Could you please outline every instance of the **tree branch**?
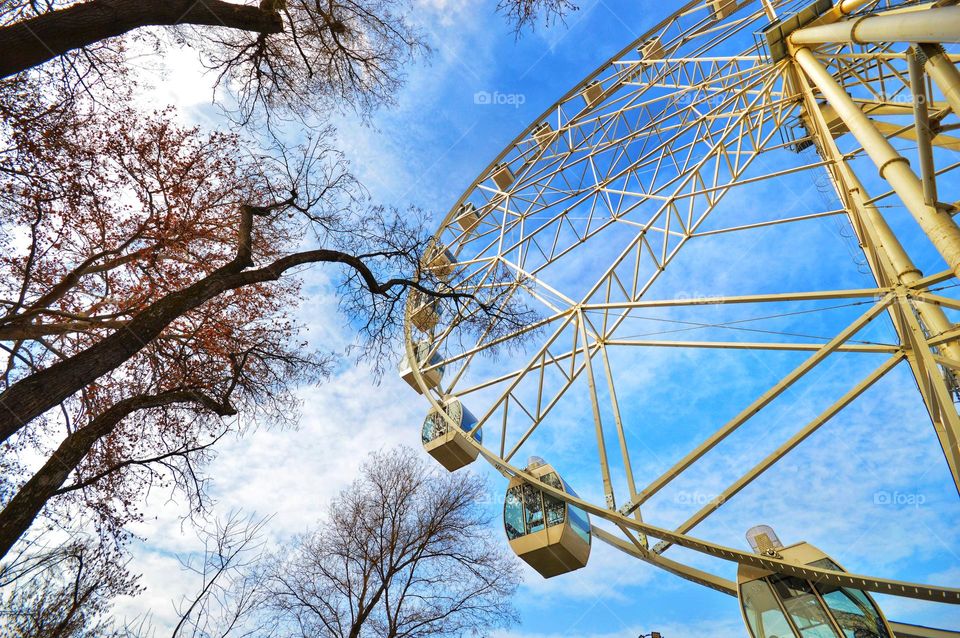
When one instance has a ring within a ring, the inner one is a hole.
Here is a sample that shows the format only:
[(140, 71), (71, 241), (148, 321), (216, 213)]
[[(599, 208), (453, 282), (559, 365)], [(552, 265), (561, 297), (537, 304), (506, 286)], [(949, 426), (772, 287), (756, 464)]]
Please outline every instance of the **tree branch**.
[(380, 283), (367, 265), (355, 255), (333, 249), (320, 249), (290, 254), (260, 268), (245, 271), (250, 262), (249, 245), (250, 221), (257, 210), (252, 207), (243, 207), (241, 211), (243, 222), (239, 231), (238, 246), (235, 258), (188, 287), (165, 295), (139, 313), (125, 326), (84, 350), (19, 381), (0, 394), (0, 442), (5, 441), (30, 421), (129, 359), (159, 335), (174, 320), (224, 292), (250, 285), (276, 281), (288, 270), (310, 263), (339, 263), (349, 266), (357, 273), (366, 287), (375, 295), (384, 295), (394, 288), (409, 287), (442, 297), (457, 294), (431, 291), (415, 281), (399, 278)]
[(86, 426), (69, 435), (41, 468), (16, 494), (0, 512), (0, 559), (4, 556), (33, 522), (50, 498), (56, 494), (66, 480), (97, 441), (111, 433), (124, 418), (135, 411), (181, 403), (195, 403), (222, 416), (236, 414), (235, 409), (226, 401), (221, 403), (199, 392), (191, 390), (174, 390), (153, 395), (142, 395), (128, 398), (120, 401), (94, 419)]
[(52, 11), (0, 28), (0, 78), (13, 75), (70, 51), (146, 26), (169, 26), (183, 24), (223, 27), (263, 34), (281, 33), (284, 26), (279, 13), (265, 11), (255, 6), (241, 5), (221, 0), (166, 0), (159, 2), (152, 0), (91, 0), (60, 10)]

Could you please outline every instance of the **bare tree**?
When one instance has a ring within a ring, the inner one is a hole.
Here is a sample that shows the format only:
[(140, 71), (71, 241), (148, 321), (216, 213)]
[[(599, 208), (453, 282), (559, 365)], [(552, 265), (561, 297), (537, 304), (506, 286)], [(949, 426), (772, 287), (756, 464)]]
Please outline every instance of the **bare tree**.
[(320, 123), (308, 131), (306, 142), (290, 145), (249, 125), (242, 135), (178, 126), (173, 111), (139, 112), (126, 105), (138, 82), (125, 57), (137, 38), (153, 38), (159, 60), (167, 43), (192, 45), (237, 99), (245, 122), (254, 115), (322, 113), (343, 107), (366, 111), (389, 98), (402, 81), (404, 64), (426, 47), (407, 19), (404, 0), (266, 0), (262, 2), (111, 0), (16, 0), (0, 3), (0, 498), (0, 558), (21, 555), (15, 546), (43, 519), (53, 526), (83, 514), (95, 522), (103, 541), (123, 542), (126, 523), (142, 518), (143, 495), (156, 488), (183, 490), (190, 498), (191, 511), (203, 510), (203, 464), (217, 440), (249, 423), (286, 424), (294, 421), (297, 404), (292, 387), (325, 378), (331, 353), (306, 351), (291, 310), (301, 301), (299, 273), (318, 264), (334, 270), (344, 311), (358, 330), (365, 355), (380, 366), (391, 352), (409, 290), (435, 298), (456, 329), (493, 339), (530, 322), (528, 309), (506, 303), (520, 282), (506, 272), (477, 273), (484, 286), (458, 280), (456, 288), (421, 268), (428, 238), (420, 216), (372, 204), (351, 174), (345, 158), (331, 146), (332, 131)]
[[(406, 0), (261, 0), (258, 4), (212, 0), (167, 0), (161, 3), (150, 0), (45, 0), (11, 0), (0, 9), (0, 78), (8, 77), (66, 55), (71, 62), (63, 72), (83, 76), (89, 68), (114, 71), (124, 47), (115, 43), (123, 35), (149, 27), (160, 27), (179, 44), (189, 44), (198, 51), (207, 66), (217, 71), (221, 83), (235, 91), (245, 119), (260, 108), (267, 115), (277, 108), (294, 113), (322, 113), (348, 105), (366, 111), (389, 99), (402, 80), (404, 63), (429, 49), (423, 36), (405, 17), (411, 8)], [(568, 0), (501, 0), (497, 7), (519, 31), (542, 17), (548, 23), (577, 8)]]
[(513, 26), (518, 37), (524, 28), (532, 28), (539, 19), (549, 26), (558, 21), (563, 22), (569, 13), (578, 10), (578, 6), (569, 0), (498, 0), (497, 10), (506, 16)]
[(225, 519), (216, 521), (213, 527), (201, 530), (199, 534), (204, 546), (201, 556), (180, 558), (184, 570), (200, 578), (200, 588), (191, 595), (184, 596), (177, 605), (178, 621), (170, 633), (171, 638), (245, 638), (249, 637), (268, 638), (274, 634), (270, 627), (273, 623), (260, 611), (265, 601), (266, 581), (262, 572), (265, 547), (264, 530), (270, 518), (243, 517), (239, 512), (231, 512)]
[(328, 638), (459, 636), (471, 633), (483, 634), (516, 621), (510, 599), (520, 581), (517, 562), (494, 537), (488, 516), (479, 504), (484, 501), (487, 486), (479, 476), (468, 474), (451, 475), (427, 466), (420, 456), (407, 448), (371, 454), (361, 468), (359, 478), (332, 502), (326, 519), (314, 530), (283, 550), (270, 569), (268, 605), (285, 635)]
[(0, 623), (4, 628), (4, 634), (25, 638), (119, 638), (126, 633), (124, 629), (117, 626), (109, 616), (109, 602), (115, 596), (123, 594), (135, 594), (138, 590), (134, 579), (125, 572), (116, 553), (104, 547), (77, 541), (49, 551), (32, 552), (27, 560), (21, 561), (16, 570), (6, 569), (0, 571), (0, 589), (7, 592), (0, 602)]
[[(0, 301), (0, 341), (9, 340), (6, 369), (0, 379), (0, 439), (9, 460), (28, 450), (45, 454), (49, 460), (25, 482), (7, 474), (11, 496), (0, 511), (0, 558), (13, 546), (52, 499), (70, 496), (100, 514), (110, 534), (122, 534), (124, 521), (138, 517), (141, 494), (166, 476), (199, 500), (203, 489), (191, 460), (239, 423), (229, 419), (241, 410), (264, 423), (288, 421), (296, 411), (291, 385), (323, 377), (328, 357), (304, 351), (288, 309), (298, 302), (299, 283), (288, 274), (315, 263), (341, 267), (344, 307), (370, 345), (367, 352), (375, 359), (387, 352), (400, 324), (404, 293), (411, 288), (449, 304), (448, 315), (458, 317), (459, 329), (483, 331), (491, 338), (526, 321), (526, 310), (506, 308), (500, 303), (517, 281), (505, 278), (475, 294), (457, 289), (420, 268), (427, 237), (422, 227), (400, 219), (387, 209), (368, 205), (341, 156), (318, 140), (299, 150), (281, 149), (276, 156), (245, 156), (237, 138), (180, 128), (159, 116), (142, 123), (132, 111), (119, 125), (92, 116), (78, 127), (84, 134), (66, 141), (46, 136), (54, 148), (38, 147), (57, 168), (57, 187), (29, 182), (9, 191), (9, 200), (21, 202), (30, 242), (0, 260), (5, 301)], [(68, 432), (55, 449), (46, 448), (49, 434), (64, 424), (51, 423), (43, 415), (60, 406)], [(302, 247), (297, 239), (312, 234), (317, 247)]]

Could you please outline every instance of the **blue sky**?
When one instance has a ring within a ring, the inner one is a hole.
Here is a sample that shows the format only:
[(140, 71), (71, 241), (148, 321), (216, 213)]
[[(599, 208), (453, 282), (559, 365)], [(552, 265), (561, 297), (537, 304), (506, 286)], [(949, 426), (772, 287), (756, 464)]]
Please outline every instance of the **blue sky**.
[[(489, 5), (459, 0), (421, 0), (414, 11), (435, 52), (412, 68), (395, 105), (381, 110), (367, 126), (346, 115), (338, 119), (340, 145), (376, 201), (401, 207), (416, 205), (431, 213), (437, 224), (475, 178), (512, 139), (568, 89), (674, 9), (673, 3), (586, 2), (562, 24), (525, 34), (519, 40)], [(771, 523), (786, 543), (810, 540), (854, 572), (955, 586), (960, 578), (960, 506), (908, 370), (902, 365), (734, 500), (694, 530), (694, 535), (746, 550), (743, 532), (753, 524)], [(345, 366), (325, 387), (303, 389), (304, 417), (297, 432), (259, 430), (224, 447), (210, 470), (219, 512), (235, 508), (276, 515), (270, 530), (276, 541), (302, 530), (318, 518), (326, 501), (345, 484), (369, 448), (397, 443), (419, 446), (419, 424), (428, 404), (391, 375), (376, 386), (365, 369)], [(736, 600), (660, 572), (598, 543), (585, 570), (545, 582), (529, 569), (517, 600), (523, 620), (508, 636), (631, 636), (657, 629), (667, 638), (743, 636)], [(639, 359), (636, 352), (613, 357), (623, 369), (620, 392), (638, 483), (643, 486), (806, 357), (802, 352), (750, 355), (695, 351), (654, 352)], [(686, 253), (650, 293), (659, 298), (871, 286), (842, 223), (827, 219), (783, 232), (768, 229), (714, 239), (700, 252)], [(881, 362), (876, 354), (843, 354), (815, 371), (645, 508), (646, 519), (663, 526), (675, 525)], [(179, 526), (177, 504), (154, 502), (155, 518), (136, 530), (150, 541), (138, 550), (135, 566), (143, 570), (147, 592), (141, 600), (123, 602), (118, 613), (131, 615), (149, 607), (160, 624), (171, 618), (170, 600), (191, 585), (178, 569), (174, 555), (195, 550), (195, 540)], [(521, 451), (547, 456), (584, 497), (602, 504), (587, 398), (581, 383), (558, 409), (552, 424)], [(817, 184), (805, 174), (731, 196), (718, 216), (722, 222), (762, 218), (764, 210), (826, 209)], [(303, 315), (312, 343), (346, 345), (352, 337), (338, 314), (328, 272), (310, 271)], [(179, 82), (160, 90), (196, 120), (211, 118), (204, 78), (195, 76), (187, 53), (177, 59)], [(960, 628), (960, 611), (952, 607), (881, 598), (891, 619)], [(783, 320), (772, 326), (777, 330), (831, 335), (866, 309), (861, 304)], [(925, 272), (941, 267), (904, 210), (884, 209)], [(634, 323), (638, 334), (662, 328), (663, 318), (714, 321), (713, 307), (660, 313)], [(733, 578), (731, 566), (675, 548), (669, 554)], [(476, 470), (491, 474), (491, 512), (498, 516), (505, 482), (478, 462)], [(923, 503), (876, 504), (878, 492), (922, 496)], [(890, 330), (880, 321), (858, 337), (889, 341)], [(763, 313), (756, 308), (735, 310), (740, 319)], [(697, 334), (704, 338), (729, 338), (720, 332)], [(511, 358), (481, 365), (509, 365)], [(796, 161), (790, 154), (769, 161)]]

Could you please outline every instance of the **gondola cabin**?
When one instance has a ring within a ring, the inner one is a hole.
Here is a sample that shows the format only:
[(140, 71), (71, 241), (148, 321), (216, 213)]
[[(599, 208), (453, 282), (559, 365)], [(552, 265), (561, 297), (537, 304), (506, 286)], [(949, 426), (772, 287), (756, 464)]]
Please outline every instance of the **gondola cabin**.
[(506, 192), (514, 181), (515, 177), (508, 164), (504, 163), (500, 163), (495, 166), (492, 173), (492, 178), (498, 189), (502, 192)]
[(658, 59), (663, 57), (664, 49), (662, 44), (659, 38), (652, 38), (639, 47), (637, 50), (642, 60)]
[(587, 108), (591, 107), (599, 101), (603, 94), (603, 88), (599, 81), (593, 80), (582, 88), (581, 94)]
[(557, 138), (557, 134), (548, 122), (541, 122), (532, 130), (532, 135), (538, 145), (541, 149), (545, 149)]
[(410, 298), (409, 302), (411, 306), (410, 321), (415, 328), (424, 333), (430, 333), (440, 321), (439, 308), (439, 302), (437, 297), (428, 295), (417, 290), (410, 291)]
[[(870, 596), (864, 591), (746, 566), (741, 564), (738, 571), (738, 595), (744, 620), (751, 638), (893, 638), (894, 634), (879, 608)], [(757, 526), (748, 531), (747, 537), (755, 552), (797, 564), (839, 571), (845, 571), (823, 552), (808, 543), (802, 542), (785, 547), (768, 526)]]
[[(477, 423), (477, 419), (466, 409), (458, 399), (451, 397), (444, 401), (443, 408), (447, 418), (436, 408), (431, 409), (424, 421), (422, 429), (422, 440), (425, 450), (445, 468), (452, 472), (473, 462), (478, 457), (478, 450), (468, 439), (469, 433)], [(482, 432), (479, 428), (472, 436), (477, 443), (482, 443)]]
[(439, 244), (431, 242), (428, 246), (421, 262), (422, 269), (436, 277), (448, 282), (454, 271), (456, 266), (456, 260), (453, 254), (447, 249)]
[[(443, 360), (438, 352), (431, 353), (432, 346), (429, 341), (421, 341), (413, 344), (413, 356), (421, 377), (429, 390), (438, 387), (443, 377), (444, 366), (439, 363)], [(408, 355), (404, 355), (399, 368), (401, 378), (416, 391), (422, 395), (423, 391), (414, 374), (414, 364)]]
[[(504, 504), (504, 526), (511, 549), (521, 558), (544, 577), (548, 578), (579, 569), (586, 565), (590, 553), (591, 537), (589, 517), (585, 511), (547, 493), (516, 476), (509, 483)], [(553, 467), (537, 457), (531, 457), (526, 471), (542, 482), (564, 492), (576, 496), (575, 492), (559, 475)]]
[(474, 205), (470, 202), (461, 205), (458, 209), (455, 219), (462, 228), (464, 235), (470, 235), (480, 223), (480, 217)]
[(737, 0), (708, 0), (708, 4), (711, 13), (711, 17), (716, 21), (720, 21), (733, 14), (738, 8)]

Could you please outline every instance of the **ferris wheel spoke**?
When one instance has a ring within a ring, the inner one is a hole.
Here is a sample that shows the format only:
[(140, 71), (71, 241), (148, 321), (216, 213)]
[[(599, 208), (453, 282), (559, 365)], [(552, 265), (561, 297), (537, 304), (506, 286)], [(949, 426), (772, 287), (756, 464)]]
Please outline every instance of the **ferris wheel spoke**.
[[(678, 341), (656, 340), (616, 339), (608, 339), (605, 344), (612, 346), (649, 347), (672, 348), (688, 348), (738, 350), (778, 351), (818, 351), (822, 344), (812, 343), (745, 342), (739, 341)], [(845, 344), (837, 347), (836, 352), (883, 353), (889, 354), (897, 352), (901, 347), (890, 344)]]
[[(902, 352), (890, 357), (870, 374), (842, 396), (747, 472), (719, 493), (699, 510), (675, 529), (677, 533), (684, 534), (690, 531), (781, 459), (861, 395), (906, 357)], [(666, 542), (653, 549), (659, 553), (665, 551), (673, 544)]]
[(774, 293), (747, 295), (716, 295), (707, 297), (668, 299), (645, 299), (584, 303), (583, 308), (587, 310), (600, 310), (608, 308), (649, 308), (699, 305), (773, 303), (792, 301), (806, 301), (874, 298), (887, 293), (887, 288), (872, 288)]
[(942, 345), (960, 340), (960, 326), (953, 328), (937, 334), (933, 334), (926, 342), (933, 347), (937, 347)]
[(909, 345), (907, 356), (919, 385), (921, 394), (927, 406), (938, 439), (949, 466), (956, 488), (960, 492), (960, 415), (957, 411), (946, 379), (935, 359), (924, 329), (921, 325), (916, 314), (917, 307), (911, 300), (901, 296), (898, 300), (898, 307), (907, 327), (905, 342)]
[[(727, 228), (715, 229), (691, 233), (691, 237), (706, 237), (721, 234), (749, 230), (782, 224), (806, 221), (810, 220), (847, 214), (846, 209), (837, 209), (833, 210), (784, 218), (751, 223)], [(828, 163), (821, 163), (824, 166)]]
[(960, 301), (940, 295), (928, 292), (918, 292), (913, 295), (916, 300), (944, 307), (960, 310)]
[[(913, 24), (960, 13), (909, 1), (843, 0), (798, 8), (788, 0), (729, 3), (694, 0), (622, 51), (570, 91), (524, 131), (487, 167), (448, 215), (438, 235), (457, 258), (450, 285), (496, 304), (513, 300), (544, 314), (529, 326), (466, 337), (458, 324), (475, 325), (479, 306), (466, 305), (426, 336), (424, 371), (448, 376), (430, 386), (433, 403), (467, 398), (480, 418), (470, 420), (468, 445), (511, 480), (536, 481), (535, 488), (608, 521), (617, 535), (593, 525), (594, 536), (629, 554), (702, 585), (736, 594), (736, 584), (659, 554), (674, 545), (737, 564), (865, 590), (960, 602), (960, 591), (802, 567), (693, 538), (688, 533), (748, 486), (762, 486), (769, 470), (906, 359), (960, 492), (960, 416), (953, 401), (960, 393), (960, 329), (945, 313), (960, 310), (954, 287), (960, 273), (944, 239), (930, 232), (930, 218), (951, 229), (954, 205), (937, 201), (937, 186), (950, 193), (960, 141), (955, 120), (960, 113), (960, 55), (924, 45), (913, 49), (887, 41), (855, 42), (853, 37), (814, 43), (811, 33), (837, 32), (905, 14)], [(665, 366), (682, 366), (692, 358), (666, 349), (723, 350), (743, 361), (785, 353), (806, 353), (804, 360), (749, 402), (705, 439), (693, 441), (682, 459), (663, 462), (664, 473), (640, 490), (631, 457), (650, 440), (646, 431), (625, 431), (630, 385), (623, 383), (618, 367), (658, 350)], [(855, 385), (821, 397), (830, 404), (742, 475), (725, 477), (724, 490), (671, 531), (645, 523), (639, 507), (680, 477), (695, 478), (692, 466), (708, 453), (737, 445), (727, 438), (795, 387), (827, 359), (879, 364)], [(741, 289), (751, 280), (727, 281), (704, 271), (728, 245), (826, 232), (839, 215), (843, 240), (863, 249), (853, 276), (803, 292), (783, 292), (806, 284)], [(547, 451), (568, 413), (565, 407), (591, 414), (595, 428), (578, 433), (596, 493), (604, 492), (604, 503), (588, 503), (509, 465), (520, 450)], [(877, 202), (888, 208), (907, 206), (940, 248), (948, 269), (924, 277), (882, 215)], [(795, 196), (786, 206), (752, 199), (779, 184)], [(708, 288), (694, 299), (661, 292), (682, 280)], [(840, 201), (813, 205), (800, 195), (810, 179), (819, 192)], [(483, 360), (483, 355), (516, 344), (520, 355)], [(798, 48), (787, 42), (792, 26), (811, 42)], [(919, 170), (905, 168), (911, 144), (918, 146)], [(863, 168), (871, 177), (869, 193), (857, 176)], [(768, 38), (784, 24), (783, 46)], [(865, 264), (876, 285), (860, 284)], [(909, 97), (922, 94), (928, 98), (921, 109)], [(877, 161), (877, 147), (894, 149)], [(474, 207), (464, 219), (460, 204)], [(895, 6), (902, 14), (877, 13)], [(646, 536), (661, 541), (651, 550)]]
[(803, 376), (821, 362), (839, 346), (883, 312), (893, 302), (893, 296), (888, 294), (845, 328), (827, 343), (822, 345), (813, 355), (797, 367), (709, 437), (642, 490), (636, 499), (620, 511), (628, 514), (649, 499), (676, 477), (781, 394)]
[(584, 363), (589, 391), (595, 429), (599, 462), (604, 493), (608, 509), (615, 509), (615, 498), (607, 456), (600, 405), (596, 387), (596, 380), (593, 369), (592, 360), (594, 353), (602, 349), (598, 346), (592, 350), (585, 345), (589, 343), (586, 329), (587, 319), (580, 308), (577, 313), (576, 320), (584, 347)]

